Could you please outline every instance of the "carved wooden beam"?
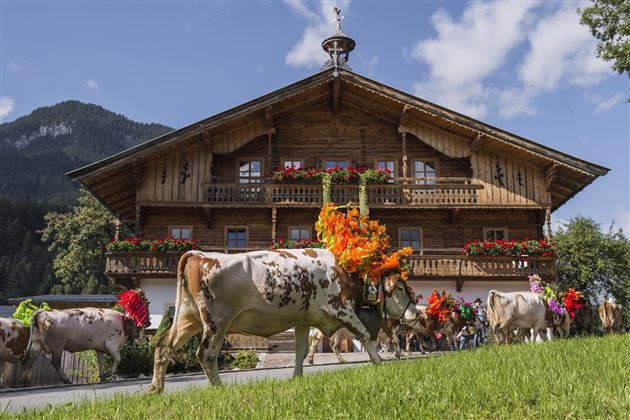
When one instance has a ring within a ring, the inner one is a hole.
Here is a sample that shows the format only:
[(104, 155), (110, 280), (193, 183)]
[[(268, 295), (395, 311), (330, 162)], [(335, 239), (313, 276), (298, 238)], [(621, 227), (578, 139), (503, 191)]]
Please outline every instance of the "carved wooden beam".
[(277, 209), (276, 207), (272, 207), (272, 214), (271, 212), (272, 220), (272, 232), (271, 230), (272, 241), (273, 243), (276, 239), (277, 231)]
[(458, 208), (451, 208), (450, 211), (450, 223), (453, 224), (457, 223), (458, 219), (459, 221), (460, 209)]
[(545, 170), (544, 176), (545, 178), (545, 182), (546, 190), (549, 191), (552, 185), (556, 180), (558, 176), (558, 166), (557, 164), (553, 164)]
[(213, 212), (211, 208), (205, 207), (203, 209), (204, 219), (206, 223), (206, 227), (209, 229), (213, 228), (212, 227), (213, 216)]
[(274, 118), (272, 106), (271, 105), (266, 107), (265, 106), (264, 113), (265, 111), (264, 120), (264, 125), (268, 132), (269, 133), (275, 133), (274, 122)]
[(456, 280), (456, 291), (460, 293), (463, 287), (464, 280), (460, 278), (459, 278), (457, 279)]
[(339, 78), (335, 78), (332, 83), (332, 110), (333, 114), (337, 114), (338, 110), (339, 110), (340, 96), (340, 92), (341, 82)]
[(142, 169), (140, 165), (137, 161), (134, 161), (132, 165), (132, 175), (134, 183), (136, 190), (140, 189), (142, 186)]
[(399, 123), (398, 131), (402, 133), (403, 132), (405, 131), (405, 127), (408, 123), (410, 114), (411, 107), (408, 105), (404, 105), (400, 116)]
[(207, 131), (202, 131), (204, 132), (200, 133), (199, 139), (206, 152), (212, 152), (213, 140), (209, 132)]
[(142, 238), (143, 234), (143, 228), (145, 221), (145, 217), (146, 211), (145, 207), (143, 207), (138, 205), (136, 206), (135, 215), (136, 220), (135, 225), (135, 231), (136, 235), (138, 238)]
[(470, 146), (470, 149), (472, 153), (479, 151), (479, 150), (485, 141), (484, 139), (485, 137), (480, 133), (478, 133), (477, 136), (472, 142)]

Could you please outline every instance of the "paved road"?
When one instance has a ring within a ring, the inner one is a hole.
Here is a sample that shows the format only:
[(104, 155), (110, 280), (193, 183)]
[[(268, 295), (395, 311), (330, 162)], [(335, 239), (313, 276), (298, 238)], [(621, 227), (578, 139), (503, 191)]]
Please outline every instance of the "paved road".
[[(50, 389), (41, 388), (36, 390), (13, 391), (0, 393), (1, 412), (5, 410), (9, 412), (16, 412), (24, 408), (34, 408), (41, 407), (51, 404), (56, 405), (66, 403), (108, 398), (117, 393), (136, 393), (146, 391), (150, 383), (150, 378), (139, 380), (86, 385), (73, 385), (57, 387)], [(270, 378), (283, 379), (292, 378), (293, 367), (289, 368), (265, 369), (223, 372), (220, 376), (224, 384), (234, 384)], [(187, 376), (168, 377), (166, 381), (165, 392), (184, 390), (190, 387), (209, 386), (205, 375), (185, 375)], [(366, 362), (344, 364), (305, 366), (305, 373), (324, 371), (360, 366)]]
[[(33, 408), (92, 400), (109, 398), (118, 393), (129, 394), (146, 392), (152, 378), (142, 379), (84, 385), (71, 385), (23, 390), (12, 390), (0, 392), (0, 412), (17, 412), (25, 408)], [(288, 367), (267, 368), (241, 371), (228, 371), (220, 373), (221, 380), (225, 384), (235, 384), (271, 378), (278, 379), (288, 379), (292, 377), (293, 367), (291, 361), (294, 357), (293, 352), (284, 354), (268, 355), (267, 365)], [(345, 364), (330, 363), (337, 360), (332, 353), (317, 353), (315, 359), (315, 365), (304, 364), (304, 373), (309, 373), (361, 366), (370, 361), (366, 353), (343, 353), (349, 363)], [(195, 374), (193, 375), (180, 375), (166, 378), (165, 392), (169, 392), (185, 390), (190, 387), (209, 386), (205, 375)], [(381, 353), (384, 360), (392, 359), (394, 355)], [(426, 357), (417, 353), (411, 353), (411, 358)], [(433, 356), (442, 354), (437, 352)]]

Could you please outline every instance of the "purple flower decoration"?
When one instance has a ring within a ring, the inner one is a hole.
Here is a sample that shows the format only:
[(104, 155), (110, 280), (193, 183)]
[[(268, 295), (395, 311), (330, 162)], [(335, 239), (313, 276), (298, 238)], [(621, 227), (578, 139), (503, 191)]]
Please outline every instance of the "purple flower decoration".
[(542, 294), (543, 290), (541, 283), (538, 281), (533, 281), (535, 282), (531, 282), (529, 287), (529, 291), (532, 292), (539, 294)]
[(551, 298), (548, 301), (548, 309), (552, 312), (559, 315), (562, 315), (564, 310), (563, 306), (556, 301), (555, 299)]

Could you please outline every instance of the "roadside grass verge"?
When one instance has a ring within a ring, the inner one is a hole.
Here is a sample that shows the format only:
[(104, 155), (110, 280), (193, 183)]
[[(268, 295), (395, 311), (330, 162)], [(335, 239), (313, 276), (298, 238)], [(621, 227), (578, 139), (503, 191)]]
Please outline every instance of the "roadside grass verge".
[(118, 396), (108, 400), (25, 411), (18, 415), (22, 418), (107, 419), (263, 418), (440, 418), (628, 418), (630, 411), (630, 334), (598, 338), (579, 338), (534, 345), (489, 346), (476, 350), (439, 357), (394, 362), (318, 374), (309, 374), (301, 378), (285, 381), (270, 380), (240, 385), (193, 389), (156, 396)]

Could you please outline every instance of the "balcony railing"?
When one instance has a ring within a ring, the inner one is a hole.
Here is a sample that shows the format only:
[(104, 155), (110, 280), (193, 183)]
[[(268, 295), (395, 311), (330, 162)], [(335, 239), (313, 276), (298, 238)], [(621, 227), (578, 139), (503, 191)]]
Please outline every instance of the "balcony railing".
[[(451, 255), (412, 255), (411, 260), (411, 274), (413, 278), (420, 279), (438, 278), (447, 279), (470, 279), (474, 278), (485, 279), (524, 279), (531, 274), (538, 274), (545, 278), (555, 278), (555, 257), (475, 257)], [(175, 277), (180, 253), (123, 252), (107, 253), (105, 274), (111, 278), (117, 279), (149, 277)], [(245, 250), (211, 249), (218, 252), (241, 252)]]
[[(474, 184), (467, 178), (411, 178), (409, 179), (396, 179), (391, 183), (380, 185), (368, 185), (368, 206), (373, 207), (422, 206), (435, 207), (466, 206), (477, 204), (477, 192), (482, 186)], [(217, 207), (248, 206), (272, 206), (322, 207), (322, 186), (318, 184), (274, 184), (266, 183), (254, 184), (219, 183), (206, 185), (204, 201)], [(336, 203), (351, 203), (358, 204), (358, 185), (333, 185), (331, 189), (331, 199)]]
[(544, 278), (555, 278), (555, 257), (487, 257), (465, 256), (414, 255), (411, 259), (411, 275), (415, 278), (430, 278), (434, 277), (462, 279), (478, 278), (489, 279), (495, 278), (506, 279), (526, 279), (528, 275), (537, 274)]

